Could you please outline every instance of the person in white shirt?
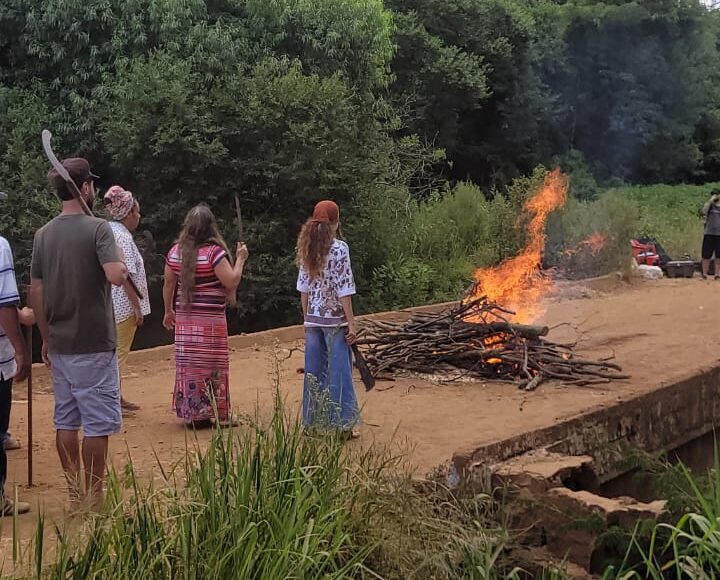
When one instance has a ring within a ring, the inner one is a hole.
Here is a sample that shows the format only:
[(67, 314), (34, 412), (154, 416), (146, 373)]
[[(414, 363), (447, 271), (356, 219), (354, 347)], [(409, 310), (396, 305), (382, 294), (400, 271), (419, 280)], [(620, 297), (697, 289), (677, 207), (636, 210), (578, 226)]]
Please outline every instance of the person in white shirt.
[(340, 429), (347, 437), (357, 437), (355, 427), (359, 421), (359, 411), (353, 383), (351, 344), (357, 339), (351, 298), (356, 292), (351, 265), (348, 244), (336, 237), (339, 226), (339, 207), (333, 202), (325, 199), (315, 206), (313, 214), (302, 227), (297, 244), (297, 263), (299, 270), (297, 289), (300, 293), (305, 327), (305, 377), (303, 399), (303, 424), (307, 427)]
[[(9, 244), (4, 237), (0, 237), (0, 429), (3, 433), (7, 432), (11, 408), (13, 380), (22, 381), (29, 375), (31, 360), (19, 329), (18, 306), (20, 299), (15, 276), (13, 255)], [(7, 458), (4, 445), (0, 441), (0, 516), (8, 516), (29, 511), (31, 506), (25, 502), (15, 502), (6, 496), (5, 484), (7, 476)], [(0, 194), (0, 199), (5, 199), (5, 194)]]
[[(2, 445), (5, 451), (16, 450), (21, 448), (20, 441), (13, 437), (9, 430), (9, 405), (7, 415), (0, 414), (0, 445)], [(26, 327), (32, 327), (35, 323), (34, 311), (27, 306), (22, 309), (18, 308), (17, 314), (20, 325)], [(5, 332), (0, 330), (0, 338)]]
[[(133, 239), (133, 233), (138, 227), (141, 216), (139, 203), (131, 192), (118, 185), (113, 185), (104, 196), (104, 204), (112, 219), (110, 224), (118, 246), (121, 251), (129, 273), (143, 296), (140, 300), (128, 281), (122, 287), (112, 286), (112, 296), (117, 333), (117, 357), (121, 381), (126, 372), (128, 358), (137, 328), (143, 324), (144, 317), (151, 313), (144, 262), (142, 256)], [(130, 416), (140, 407), (136, 404), (128, 401), (121, 395), (121, 405), (123, 416)]]

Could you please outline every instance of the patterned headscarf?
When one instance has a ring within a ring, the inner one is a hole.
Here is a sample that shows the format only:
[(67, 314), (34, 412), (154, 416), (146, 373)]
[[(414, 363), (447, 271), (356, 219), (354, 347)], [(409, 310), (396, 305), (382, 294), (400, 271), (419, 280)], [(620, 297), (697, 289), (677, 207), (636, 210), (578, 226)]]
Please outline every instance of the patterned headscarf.
[(104, 203), (110, 214), (114, 220), (121, 221), (131, 212), (135, 203), (135, 200), (131, 192), (118, 185), (114, 185), (108, 189), (104, 196)]

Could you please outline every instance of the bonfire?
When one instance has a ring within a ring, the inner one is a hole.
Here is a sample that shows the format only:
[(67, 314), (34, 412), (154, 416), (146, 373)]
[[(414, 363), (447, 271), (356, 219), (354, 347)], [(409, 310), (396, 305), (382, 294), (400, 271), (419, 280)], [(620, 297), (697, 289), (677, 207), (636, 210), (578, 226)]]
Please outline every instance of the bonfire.
[[(532, 216), (527, 229), (528, 243), (518, 255), (493, 268), (477, 269), (473, 288), (460, 303), (437, 313), (415, 313), (406, 322), (369, 321), (361, 331), (358, 342), (372, 375), (378, 378), (391, 378), (394, 374), (413, 373), (442, 376), (443, 380), (478, 379), (510, 380), (527, 390), (533, 390), (546, 380), (559, 380), (567, 384), (588, 385), (629, 378), (618, 365), (608, 360), (589, 360), (576, 355), (573, 344), (557, 344), (545, 338), (549, 331), (547, 326), (533, 324), (544, 312), (543, 298), (553, 285), (551, 274), (540, 269), (545, 245), (545, 224), (550, 213), (563, 206), (567, 195), (568, 180), (558, 169), (549, 173), (539, 191), (526, 202), (523, 214)], [(598, 236), (593, 236), (588, 243), (594, 246), (601, 242)]]
[(391, 378), (393, 374), (414, 373), (442, 376), (447, 382), (466, 378), (516, 381), (521, 389), (534, 390), (545, 380), (554, 379), (579, 386), (604, 383), (629, 377), (621, 372), (621, 368), (609, 360), (588, 360), (575, 355), (572, 344), (558, 344), (545, 339), (549, 327), (513, 323), (504, 318), (514, 314), (481, 296), (437, 313), (415, 313), (408, 321), (401, 323), (371, 321), (363, 329), (357, 344), (363, 348), (365, 360), (375, 378)]

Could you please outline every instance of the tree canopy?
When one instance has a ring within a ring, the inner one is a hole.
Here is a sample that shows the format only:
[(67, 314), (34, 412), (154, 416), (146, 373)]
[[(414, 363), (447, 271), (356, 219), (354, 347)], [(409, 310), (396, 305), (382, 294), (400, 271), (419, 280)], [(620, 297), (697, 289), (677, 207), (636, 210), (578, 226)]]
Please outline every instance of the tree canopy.
[(720, 179), (720, 17), (700, 0), (643, 0), (604, 2), (585, 0), (216, 0), (5, 0), (0, 7), (0, 187), (12, 193), (12, 210), (0, 216), (2, 231), (13, 243), (21, 271), (28, 265), (33, 231), (53, 215), (58, 205), (48, 189), (39, 134), (50, 127), (61, 156), (82, 155), (91, 160), (105, 187), (118, 182), (136, 192), (142, 203), (143, 221), (141, 241), (151, 275), (160, 275), (163, 255), (178, 232), (185, 210), (203, 200), (215, 210), (225, 234), (234, 241), (233, 194), (239, 193), (253, 255), (240, 311), (246, 327), (261, 327), (297, 319), (292, 248), (300, 225), (317, 199), (332, 197), (340, 202), (359, 280), (367, 285), (384, 284), (392, 228), (402, 220), (409, 198), (427, 203), (443, 198), (459, 180), (472, 180), (492, 196), (542, 163), (572, 166), (591, 183), (703, 182)]

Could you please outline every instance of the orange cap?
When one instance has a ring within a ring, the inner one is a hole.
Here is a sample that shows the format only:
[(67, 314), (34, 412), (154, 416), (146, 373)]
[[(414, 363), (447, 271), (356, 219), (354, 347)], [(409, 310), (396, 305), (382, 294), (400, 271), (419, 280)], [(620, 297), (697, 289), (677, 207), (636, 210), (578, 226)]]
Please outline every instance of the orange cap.
[(339, 208), (337, 204), (330, 200), (324, 200), (316, 203), (311, 220), (318, 222), (335, 223), (339, 220)]

